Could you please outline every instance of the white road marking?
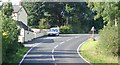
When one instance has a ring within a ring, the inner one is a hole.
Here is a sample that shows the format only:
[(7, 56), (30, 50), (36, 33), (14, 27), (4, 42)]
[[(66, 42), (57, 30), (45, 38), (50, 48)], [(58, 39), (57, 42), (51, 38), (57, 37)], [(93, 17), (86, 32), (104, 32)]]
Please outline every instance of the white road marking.
[(21, 61), (20, 60), (19, 65), (21, 65), (21, 63), (22, 63), (24, 59), (27, 55), (35, 46), (39, 45), (39, 43), (35, 43), (35, 45), (32, 45), (34, 46), (30, 48), (23, 57)]
[(57, 44), (54, 48), (54, 49), (58, 47), (58, 46)]
[(26, 56), (32, 49), (33, 47), (28, 50), (28, 51), (23, 57), (19, 64), (20, 65), (21, 65), (21, 64)]
[(79, 51), (81, 46), (85, 43), (88, 39), (87, 40), (83, 42), (78, 46), (77, 51), (78, 55), (85, 61), (90, 64), (90, 62), (89, 62), (84, 58), (81, 56)]
[(53, 48), (52, 53), (54, 53), (54, 49)]
[[(54, 48), (53, 50), (52, 48), (52, 53), (54, 53), (54, 51), (59, 45), (64, 43), (65, 42), (61, 42), (61, 44), (60, 42), (58, 46), (57, 44)], [(54, 55), (52, 55), (52, 58), (54, 62), (55, 60)]]
[[(61, 43), (60, 42), (58, 46), (57, 44), (54, 48), (53, 50), (52, 48), (52, 53), (54, 53), (54, 51), (59, 45), (65, 43), (65, 42), (61, 42)], [(52, 58), (54, 62), (55, 60), (54, 55), (52, 55)], [(69, 38), (71, 39), (66, 40), (66, 42), (69, 41), (74, 38)]]
[(59, 43), (61, 44), (65, 43), (63, 42)]
[(52, 55), (52, 58), (54, 62), (55, 60), (54, 55)]
[(78, 38), (80, 37), (76, 37), (74, 38)]
[(62, 38), (60, 37), (47, 37), (45, 38), (43, 39), (53, 39)]
[(69, 38), (71, 39), (66, 40), (66, 42), (72, 40), (74, 38)]

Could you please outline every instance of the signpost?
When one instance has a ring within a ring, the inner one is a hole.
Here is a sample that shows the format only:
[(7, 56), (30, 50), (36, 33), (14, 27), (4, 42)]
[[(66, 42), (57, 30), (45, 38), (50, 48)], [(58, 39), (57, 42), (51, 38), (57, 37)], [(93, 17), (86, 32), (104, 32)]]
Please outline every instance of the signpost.
[(92, 33), (92, 38), (94, 42), (95, 40), (95, 30), (94, 25), (91, 29)]

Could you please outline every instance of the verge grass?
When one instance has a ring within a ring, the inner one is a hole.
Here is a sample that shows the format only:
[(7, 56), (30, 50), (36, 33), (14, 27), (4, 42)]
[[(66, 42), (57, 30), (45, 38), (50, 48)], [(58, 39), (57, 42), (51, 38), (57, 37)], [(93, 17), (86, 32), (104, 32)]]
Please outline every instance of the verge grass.
[[(113, 55), (109, 54), (110, 55), (106, 54), (105, 53), (105, 52), (98, 49), (99, 44), (99, 40), (95, 41), (91, 40), (93, 39), (88, 39), (80, 48), (80, 54), (89, 62), (93, 65), (118, 65), (118, 57), (114, 57)], [(105, 49), (100, 48), (103, 50)]]
[[(8, 59), (6, 59), (10, 61), (2, 63), (2, 65), (18, 65), (20, 61), (23, 57), (25, 53), (30, 49), (25, 47), (21, 44), (17, 44), (16, 46), (18, 47), (13, 48), (18, 50), (16, 51), (13, 53), (14, 52), (9, 53)], [(10, 49), (9, 51), (11, 51)], [(12, 51), (13, 51), (13, 50), (12, 49)]]

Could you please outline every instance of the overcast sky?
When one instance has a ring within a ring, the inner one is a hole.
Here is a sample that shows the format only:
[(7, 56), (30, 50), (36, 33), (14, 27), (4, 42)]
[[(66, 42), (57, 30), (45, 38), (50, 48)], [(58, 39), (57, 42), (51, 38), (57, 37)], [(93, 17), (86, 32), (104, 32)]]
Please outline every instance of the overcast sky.
[[(19, 5), (19, 2), (22, 0), (10, 0), (12, 2), (14, 6), (15, 5)], [(3, 0), (1, 1), (4, 2), (8, 2), (9, 0)]]

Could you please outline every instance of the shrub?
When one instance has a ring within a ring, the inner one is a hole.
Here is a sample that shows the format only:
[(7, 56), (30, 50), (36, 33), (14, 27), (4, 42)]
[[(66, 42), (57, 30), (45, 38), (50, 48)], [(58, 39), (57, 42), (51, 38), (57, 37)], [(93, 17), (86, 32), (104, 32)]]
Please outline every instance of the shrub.
[(119, 40), (118, 35), (118, 28), (114, 26), (107, 25), (106, 27), (105, 27), (99, 32), (100, 36), (100, 45), (97, 47), (102, 46), (99, 48), (103, 48), (100, 50), (104, 50), (104, 52), (108, 53), (106, 54), (111, 54), (109, 53), (116, 55), (116, 53), (118, 50), (118, 38)]
[[(15, 46), (13, 51), (12, 49), (11, 51), (10, 46), (16, 43), (17, 45), (17, 39), (18, 41), (17, 37), (18, 39), (18, 31), (16, 23), (11, 17), (12, 13), (12, 3), (11, 3), (7, 2), (9, 3), (4, 3), (2, 7), (1, 16), (2, 20), (1, 18), (2, 24), (2, 59), (3, 63), (6, 63), (10, 61), (12, 59), (8, 58), (16, 53), (13, 52), (16, 52), (17, 48), (16, 50)], [(11, 55), (7, 55), (10, 53), (11, 53)], [(7, 52), (10, 51), (9, 53)]]
[(11, 18), (7, 18), (3, 20), (2, 27), (2, 48), (3, 52), (2, 50), (3, 55), (2, 53), (3, 57), (3, 63), (5, 61), (6, 63), (7, 58), (9, 61), (7, 54), (6, 56), (7, 52), (7, 51), (11, 51), (12, 54), (12, 50), (8, 49), (11, 44), (16, 43), (17, 43), (17, 39), (18, 41), (17, 37), (18, 35), (17, 34), (18, 32), (17, 27), (15, 21), (14, 22)]
[(40, 18), (39, 24), (39, 28), (42, 29), (48, 29), (50, 26), (48, 20), (49, 19), (43, 18), (41, 20)]
[(60, 33), (67, 34), (68, 33), (72, 33), (72, 31), (71, 26), (61, 26), (60, 29)]

